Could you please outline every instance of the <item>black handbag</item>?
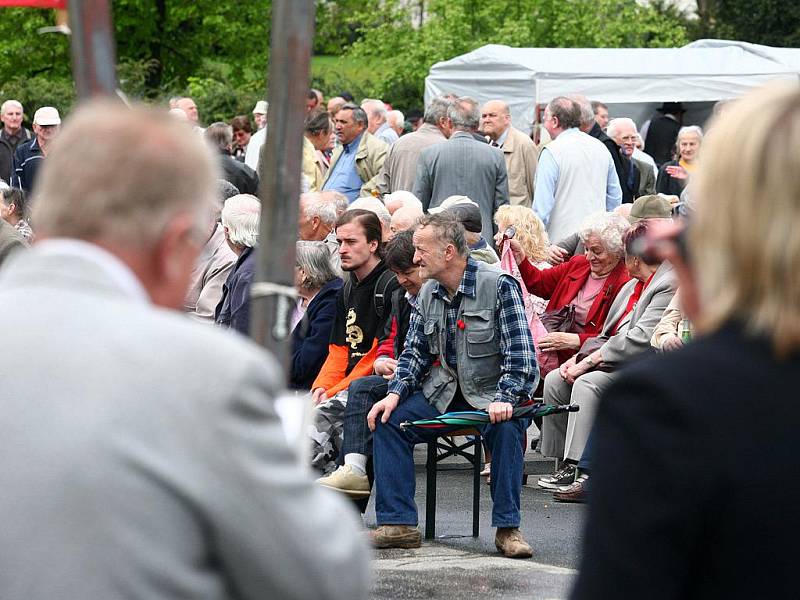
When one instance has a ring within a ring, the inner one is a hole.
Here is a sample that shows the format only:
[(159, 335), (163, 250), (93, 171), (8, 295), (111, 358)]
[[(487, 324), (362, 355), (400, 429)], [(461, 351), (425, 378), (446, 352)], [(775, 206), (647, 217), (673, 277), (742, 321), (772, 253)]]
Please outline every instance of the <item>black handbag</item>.
[(548, 332), (557, 332), (576, 333), (575, 312), (575, 308), (573, 304), (568, 304), (557, 310), (544, 312), (541, 316), (540, 320)]

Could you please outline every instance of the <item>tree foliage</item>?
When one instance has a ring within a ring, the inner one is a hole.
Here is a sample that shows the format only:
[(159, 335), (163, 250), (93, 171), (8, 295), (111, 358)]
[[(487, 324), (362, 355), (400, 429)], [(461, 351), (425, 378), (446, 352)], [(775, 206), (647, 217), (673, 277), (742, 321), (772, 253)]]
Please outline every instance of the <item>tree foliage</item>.
[(634, 0), (495, 0), (491, 2), (476, 0), (428, 0), (424, 5), (426, 17), (419, 27), (409, 13), (409, 3), (384, 2), (384, 10), (371, 16), (357, 13), (354, 18), (364, 22), (361, 31), (362, 36), (348, 50), (347, 55), (366, 60), (380, 60), (382, 67), (381, 75), (372, 80), (365, 91), (370, 95), (389, 99), (403, 107), (418, 105), (423, 91), (424, 79), (432, 64), (472, 50), (491, 42), (519, 47), (659, 47), (680, 46), (688, 41), (684, 21), (678, 12), (667, 12), (639, 4)]
[(697, 37), (710, 37), (743, 41), (781, 47), (800, 47), (800, 4), (796, 2), (788, 2), (781, 0), (698, 0), (698, 10)]

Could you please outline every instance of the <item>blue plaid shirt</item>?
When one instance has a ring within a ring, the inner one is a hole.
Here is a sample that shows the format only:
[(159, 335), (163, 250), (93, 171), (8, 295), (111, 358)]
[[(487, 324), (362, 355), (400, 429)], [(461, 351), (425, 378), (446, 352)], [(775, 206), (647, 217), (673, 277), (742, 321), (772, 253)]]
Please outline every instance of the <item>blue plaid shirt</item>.
[[(516, 281), (509, 277), (503, 276), (498, 279), (496, 312), (498, 317), (496, 327), (500, 336), (500, 345), (503, 361), (495, 398), (495, 402), (506, 402), (516, 405), (522, 397), (526, 399), (531, 396), (538, 381), (538, 368), (536, 363), (534, 345), (525, 313), (521, 292)], [(424, 330), (424, 320), (415, 306), (411, 315), (404, 350), (400, 357), (393, 377), (389, 384), (389, 392), (397, 393), (402, 401), (420, 386), (422, 380), (438, 356), (430, 353)], [(458, 312), (463, 296), (475, 297), (477, 264), (474, 259), (468, 258), (467, 265), (461, 282), (454, 297), (450, 299), (444, 286), (437, 282), (433, 295), (444, 302), (447, 308), (445, 312), (447, 332), (445, 350), (445, 359), (449, 366), (457, 370), (458, 366), (455, 343)]]

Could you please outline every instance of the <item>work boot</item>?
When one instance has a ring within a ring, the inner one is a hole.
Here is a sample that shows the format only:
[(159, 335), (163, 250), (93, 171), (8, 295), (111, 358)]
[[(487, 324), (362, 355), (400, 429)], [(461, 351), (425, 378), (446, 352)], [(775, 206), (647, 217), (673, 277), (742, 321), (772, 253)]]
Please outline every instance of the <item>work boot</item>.
[(369, 481), (367, 475), (362, 475), (355, 472), (351, 465), (343, 465), (332, 473), (316, 480), (320, 485), (347, 495), (348, 497), (357, 499), (369, 497), (370, 493)]
[(524, 539), (518, 528), (497, 528), (495, 543), (497, 549), (507, 558), (528, 558), (532, 557), (533, 552), (531, 547)]
[(372, 532), (371, 539), (374, 548), (419, 548), (421, 545), (421, 534), (418, 528), (407, 525), (382, 525)]

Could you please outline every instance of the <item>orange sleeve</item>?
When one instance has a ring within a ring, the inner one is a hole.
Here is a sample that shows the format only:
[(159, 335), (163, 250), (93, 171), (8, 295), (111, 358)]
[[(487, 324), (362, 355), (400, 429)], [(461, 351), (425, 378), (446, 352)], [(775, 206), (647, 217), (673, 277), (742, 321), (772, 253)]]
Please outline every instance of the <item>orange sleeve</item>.
[(353, 368), (347, 377), (342, 378), (339, 383), (328, 388), (326, 392), (329, 398), (341, 391), (347, 389), (353, 380), (373, 374), (373, 368), (377, 353), (377, 340), (373, 340), (371, 348), (359, 361)]
[(330, 398), (333, 394), (329, 392), (331, 387), (339, 383), (344, 377), (347, 369), (348, 359), (348, 351), (347, 347), (334, 344), (329, 344), (329, 354), (311, 387), (312, 390), (320, 387), (326, 390)]

